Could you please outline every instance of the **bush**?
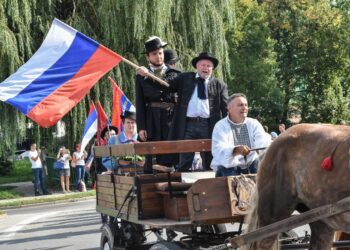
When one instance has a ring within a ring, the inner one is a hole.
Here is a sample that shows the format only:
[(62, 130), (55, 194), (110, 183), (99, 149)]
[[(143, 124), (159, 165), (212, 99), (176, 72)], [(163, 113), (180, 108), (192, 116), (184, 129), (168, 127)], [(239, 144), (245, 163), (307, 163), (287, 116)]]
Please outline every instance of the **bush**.
[(22, 159), (24, 160), (17, 160), (12, 163), (11, 161), (10, 163), (12, 166), (9, 171), (5, 176), (1, 176), (0, 179), (0, 184), (3, 184), (17, 182), (32, 181), (33, 177), (30, 160), (26, 159)]

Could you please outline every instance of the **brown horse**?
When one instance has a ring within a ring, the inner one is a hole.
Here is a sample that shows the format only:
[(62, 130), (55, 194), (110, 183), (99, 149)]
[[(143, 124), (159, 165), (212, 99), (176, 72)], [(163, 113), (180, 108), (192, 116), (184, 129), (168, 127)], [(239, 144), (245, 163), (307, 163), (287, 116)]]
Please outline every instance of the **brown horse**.
[[(300, 124), (290, 128), (277, 138), (269, 147), (260, 165), (257, 178), (257, 194), (255, 198), (255, 206), (252, 212), (248, 231), (252, 230), (289, 217), (295, 210), (302, 212), (324, 205), (329, 204), (350, 196), (350, 173), (348, 168), (350, 141), (350, 126), (311, 124)], [(331, 249), (335, 229), (350, 233), (350, 211), (342, 214), (327, 218), (310, 224), (311, 232), (310, 249), (321, 250)], [(253, 244), (247, 249), (271, 249), (276, 245), (277, 235)], [(330, 172), (320, 167), (323, 161), (327, 156), (332, 156), (333, 168)]]

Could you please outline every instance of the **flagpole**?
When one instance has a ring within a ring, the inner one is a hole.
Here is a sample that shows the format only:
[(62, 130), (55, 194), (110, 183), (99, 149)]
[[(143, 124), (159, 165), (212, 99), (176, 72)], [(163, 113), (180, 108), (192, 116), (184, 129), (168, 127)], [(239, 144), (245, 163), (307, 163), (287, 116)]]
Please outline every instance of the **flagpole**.
[[(169, 87), (169, 84), (165, 81), (148, 72), (147, 71), (146, 75), (151, 78), (157, 81), (163, 85), (167, 87)], [(129, 60), (123, 57), (122, 56), (122, 60), (126, 63), (130, 65), (136, 69), (140, 68), (141, 67), (135, 64)]]

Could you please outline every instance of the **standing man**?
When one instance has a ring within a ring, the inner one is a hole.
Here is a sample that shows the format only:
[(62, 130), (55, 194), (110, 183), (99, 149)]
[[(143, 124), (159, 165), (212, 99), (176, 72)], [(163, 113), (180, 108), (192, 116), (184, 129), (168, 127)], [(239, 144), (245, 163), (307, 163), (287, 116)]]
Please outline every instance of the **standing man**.
[[(160, 141), (167, 140), (175, 106), (175, 94), (166, 89), (160, 89), (157, 82), (146, 76), (138, 75), (136, 77), (136, 108), (137, 112), (136, 119), (139, 139), (142, 141)], [(163, 48), (167, 46), (167, 43), (163, 41), (158, 37), (152, 35), (145, 43), (145, 52), (149, 65), (146, 70), (152, 73), (158, 77), (168, 82), (182, 72), (178, 70), (169, 67), (164, 64), (164, 57)], [(173, 158), (166, 155), (159, 155), (155, 157), (157, 164), (171, 165), (175, 162)], [(144, 168), (144, 173), (152, 173), (152, 155), (146, 157), (146, 162)]]
[(248, 104), (245, 94), (238, 93), (230, 96), (227, 105), (229, 114), (215, 125), (212, 137), (212, 149), (213, 159), (211, 166), (216, 172), (216, 176), (224, 176), (245, 174), (257, 172), (259, 160), (257, 152), (250, 149), (265, 148), (270, 144), (271, 140), (270, 136), (264, 130), (263, 126), (255, 119), (247, 117), (248, 113)]
[(45, 195), (51, 194), (46, 190), (45, 183), (45, 179), (43, 175), (42, 168), (42, 163), (40, 159), (40, 149), (37, 150), (37, 147), (35, 143), (31, 143), (30, 150), (28, 156), (31, 162), (32, 166), (32, 170), (34, 177), (34, 188), (35, 196), (37, 196), (41, 195), (38, 188), (39, 181), (40, 181), (40, 185), (43, 193)]
[[(215, 124), (227, 113), (226, 104), (228, 96), (227, 86), (223, 81), (216, 78), (212, 75), (214, 69), (218, 66), (219, 62), (210, 52), (202, 52), (192, 60), (192, 65), (196, 68), (196, 72), (187, 72), (183, 73), (170, 82), (170, 90), (178, 92), (178, 103), (176, 107), (170, 134), (170, 139), (175, 140), (198, 139), (210, 139)], [(180, 155), (179, 171), (189, 171), (193, 161), (194, 153), (184, 153)], [(209, 170), (212, 157), (210, 153), (203, 153), (202, 157), (205, 169)]]

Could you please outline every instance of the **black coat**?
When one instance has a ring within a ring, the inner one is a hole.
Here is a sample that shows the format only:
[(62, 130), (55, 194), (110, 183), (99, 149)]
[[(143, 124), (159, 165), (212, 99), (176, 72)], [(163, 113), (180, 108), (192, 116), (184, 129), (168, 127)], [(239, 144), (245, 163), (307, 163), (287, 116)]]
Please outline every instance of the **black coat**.
[[(196, 85), (195, 77), (197, 73), (191, 72), (186, 72), (181, 74), (175, 79), (170, 81), (170, 90), (178, 92), (178, 102), (176, 106), (173, 120), (169, 137), (170, 140), (179, 140), (184, 139), (184, 135), (186, 126), (186, 118), (187, 108), (192, 95)], [(223, 117), (227, 115), (227, 104), (228, 94), (227, 85), (222, 81), (214, 77), (211, 77), (208, 84), (208, 94), (210, 114), (210, 133), (212, 133), (215, 124)]]
[[(164, 109), (156, 107), (151, 107), (151, 102), (158, 102), (175, 103), (175, 94), (168, 89), (162, 89), (159, 87), (160, 83), (156, 82), (150, 78), (137, 75), (136, 78), (136, 117), (137, 127), (138, 131), (142, 130), (146, 130), (148, 135), (148, 140), (157, 140), (155, 141), (167, 140), (172, 119), (173, 115), (174, 109)], [(182, 72), (178, 70), (168, 67), (163, 78), (167, 82), (174, 78)]]

